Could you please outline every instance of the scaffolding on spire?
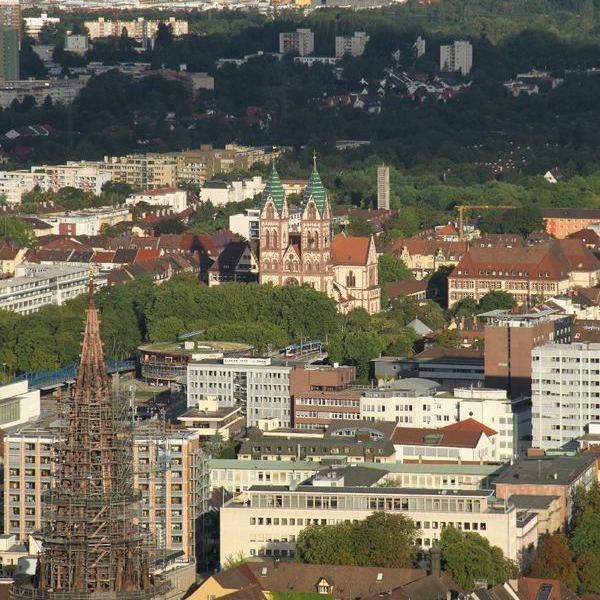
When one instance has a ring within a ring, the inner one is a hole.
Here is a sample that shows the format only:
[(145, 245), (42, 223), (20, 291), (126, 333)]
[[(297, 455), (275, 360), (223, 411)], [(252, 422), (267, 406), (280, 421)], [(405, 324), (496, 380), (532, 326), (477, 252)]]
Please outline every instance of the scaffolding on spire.
[(103, 349), (100, 336), (100, 318), (95, 304), (93, 278), (90, 277), (88, 303), (80, 362), (75, 384), (63, 397), (64, 434), (55, 447), (55, 485), (44, 494), (45, 514), (41, 536), (43, 547), (33, 585), (14, 584), (12, 598), (75, 600), (112, 597), (127, 600), (146, 600), (165, 592), (165, 584), (152, 579), (148, 534), (141, 526), (138, 514), (140, 494), (133, 489), (133, 446), (131, 424), (127, 416), (127, 401), (118, 394), (113, 394), (105, 366)]

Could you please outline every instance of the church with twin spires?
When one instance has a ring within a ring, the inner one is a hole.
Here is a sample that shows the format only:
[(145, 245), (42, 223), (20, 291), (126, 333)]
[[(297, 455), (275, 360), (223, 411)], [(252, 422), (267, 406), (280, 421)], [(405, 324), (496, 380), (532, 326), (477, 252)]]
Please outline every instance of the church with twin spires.
[(290, 211), (282, 183), (274, 164), (263, 193), (263, 204), (260, 216), (259, 278), (260, 284), (287, 285), (309, 285), (318, 291), (325, 293), (336, 301), (341, 312), (346, 313), (356, 308), (364, 308), (370, 315), (380, 311), (381, 293), (378, 283), (377, 254), (373, 238), (348, 236), (344, 234), (332, 235), (331, 211), (326, 190), (322, 183), (315, 161), (303, 195), (301, 218), (290, 221)]

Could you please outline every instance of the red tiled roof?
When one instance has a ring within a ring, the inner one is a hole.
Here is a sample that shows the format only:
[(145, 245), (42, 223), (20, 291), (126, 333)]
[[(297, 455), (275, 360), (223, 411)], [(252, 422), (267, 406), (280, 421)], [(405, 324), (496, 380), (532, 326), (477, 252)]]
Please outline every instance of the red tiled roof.
[(458, 233), (456, 229), (452, 223), (447, 223), (447, 224), (436, 229), (435, 232), (436, 235), (458, 235)]
[(427, 291), (428, 284), (426, 280), (421, 280), (407, 279), (409, 280), (395, 281), (390, 282), (387, 287), (387, 293), (389, 298), (396, 298), (400, 296), (404, 296)]
[(585, 228), (570, 234), (567, 238), (574, 239), (578, 239), (582, 240), (587, 243), (596, 244), (600, 241), (600, 237), (597, 232), (589, 228)]
[(143, 262), (156, 259), (160, 257), (161, 251), (158, 249), (139, 249), (135, 258), (135, 262)]
[(4, 244), (0, 246), (0, 260), (14, 260), (17, 256), (21, 249), (17, 246), (10, 244)]
[(447, 431), (464, 431), (483, 432), (489, 437), (497, 434), (496, 431), (472, 418), (469, 418), (462, 421), (454, 423), (444, 427), (440, 429)]
[(46, 249), (55, 249), (68, 250), (66, 249), (75, 250), (90, 249), (78, 241), (68, 237), (60, 237), (52, 239), (42, 246)]
[(464, 255), (451, 274), (450, 278), (464, 278), (483, 277), (491, 279), (523, 279), (542, 278), (556, 281), (566, 279), (571, 271), (589, 271), (600, 270), (600, 262), (581, 240), (573, 239), (565, 239), (524, 247), (473, 247)]
[(554, 242), (560, 249), (567, 261), (571, 270), (576, 271), (587, 271), (600, 270), (600, 262), (596, 257), (591, 250), (587, 248), (582, 239), (561, 239)]
[(483, 434), (481, 431), (459, 430), (433, 429), (405, 427), (397, 427), (392, 436), (392, 441), (394, 445), (417, 445), (443, 447), (468, 448), (476, 448)]
[(113, 251), (100, 251), (95, 253), (91, 260), (92, 263), (112, 263), (116, 252)]
[(359, 237), (347, 236), (343, 234), (339, 234), (334, 237), (331, 246), (333, 260), (334, 264), (343, 265), (366, 265), (368, 258), (368, 254), (371, 240), (367, 237)]

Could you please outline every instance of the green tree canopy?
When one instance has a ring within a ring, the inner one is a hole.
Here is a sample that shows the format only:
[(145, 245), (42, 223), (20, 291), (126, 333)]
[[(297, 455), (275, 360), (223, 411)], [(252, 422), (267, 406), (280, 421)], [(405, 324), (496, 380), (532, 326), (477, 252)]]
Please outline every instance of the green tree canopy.
[(472, 589), (477, 581), (485, 581), (491, 586), (505, 581), (518, 573), (518, 568), (513, 562), (505, 558), (500, 548), (491, 545), (487, 539), (474, 532), (465, 532), (448, 526), (442, 532), (440, 539), (440, 546), (443, 568), (454, 581), (461, 587), (465, 589)]
[(296, 557), (298, 561), (307, 563), (407, 568), (413, 565), (415, 553), (416, 527), (413, 521), (401, 514), (396, 515), (377, 511), (358, 523), (343, 523), (332, 525), (312, 525), (304, 529), (298, 537), (296, 548)]

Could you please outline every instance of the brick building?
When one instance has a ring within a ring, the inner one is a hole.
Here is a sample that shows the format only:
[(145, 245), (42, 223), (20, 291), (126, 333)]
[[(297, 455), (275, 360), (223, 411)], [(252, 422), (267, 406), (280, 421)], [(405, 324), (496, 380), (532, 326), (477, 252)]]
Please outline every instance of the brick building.
[(548, 310), (539, 313), (513, 314), (508, 311), (496, 311), (480, 316), (486, 321), (485, 332), (484, 373), (486, 387), (506, 389), (510, 398), (531, 394), (531, 353), (533, 348), (548, 343), (556, 343), (567, 344), (571, 342), (572, 326), (572, 317), (567, 315), (557, 315)]
[(319, 429), (324, 430), (332, 421), (341, 419), (350, 420), (360, 418), (360, 389), (352, 387), (356, 382), (355, 367), (343, 366), (341, 367), (297, 367), (290, 373), (290, 394), (292, 399), (293, 425), (295, 429)]

